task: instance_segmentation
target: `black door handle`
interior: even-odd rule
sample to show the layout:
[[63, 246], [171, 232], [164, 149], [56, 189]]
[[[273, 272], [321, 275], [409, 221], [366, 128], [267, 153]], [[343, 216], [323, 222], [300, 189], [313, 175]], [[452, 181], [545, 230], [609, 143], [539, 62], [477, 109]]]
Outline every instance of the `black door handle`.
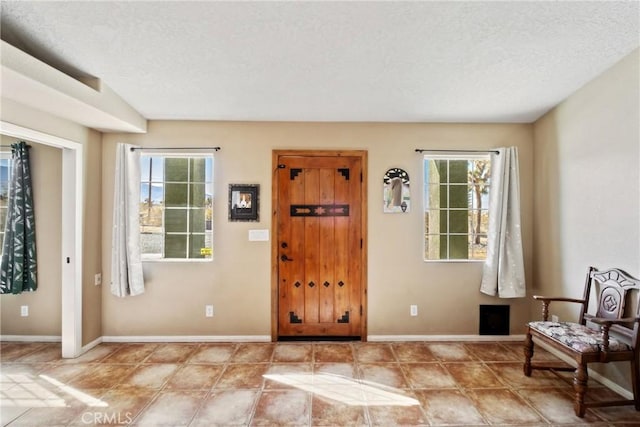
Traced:
[[283, 255], [285, 254], [281, 255], [280, 259], [284, 262], [289, 261], [293, 261], [293, 259], [287, 257], [287, 255]]

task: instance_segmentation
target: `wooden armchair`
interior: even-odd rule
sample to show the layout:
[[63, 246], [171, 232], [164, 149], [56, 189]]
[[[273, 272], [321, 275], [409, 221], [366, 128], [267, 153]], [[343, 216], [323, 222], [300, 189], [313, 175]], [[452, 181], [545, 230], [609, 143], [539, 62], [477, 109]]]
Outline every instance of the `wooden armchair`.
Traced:
[[[639, 330], [640, 326], [640, 281], [617, 269], [599, 271], [590, 266], [587, 276], [582, 299], [533, 296], [537, 300], [542, 301], [542, 311], [543, 321], [536, 321], [528, 323], [524, 349], [524, 374], [530, 377], [533, 369], [548, 370], [575, 370], [572, 368], [533, 364], [531, 360], [534, 352], [534, 338], [569, 356], [575, 361], [576, 365], [573, 383], [575, 393], [574, 408], [577, 416], [583, 417], [587, 407], [595, 407], [625, 405], [634, 405], [636, 410], [640, 410]], [[587, 388], [588, 373], [587, 368], [588, 363], [606, 363], [615, 361], [629, 361], [631, 368], [631, 378], [633, 393], [633, 400], [595, 401], [585, 403], [584, 399]], [[579, 319], [577, 323], [548, 321], [549, 306], [552, 301], [581, 304]], [[595, 314], [589, 314], [589, 303], [592, 292], [597, 296]], [[627, 301], [631, 303], [634, 313], [625, 318], [625, 305]], [[631, 301], [632, 290], [636, 297]]]

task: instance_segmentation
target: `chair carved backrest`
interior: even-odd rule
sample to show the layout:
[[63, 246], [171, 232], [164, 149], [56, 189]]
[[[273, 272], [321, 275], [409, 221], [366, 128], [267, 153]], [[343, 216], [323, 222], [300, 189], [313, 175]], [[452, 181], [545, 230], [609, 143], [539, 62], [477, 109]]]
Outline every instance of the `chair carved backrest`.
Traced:
[[[632, 290], [635, 290], [635, 313], [629, 313], [628, 317], [636, 317], [640, 315], [640, 280], [635, 279], [623, 271], [618, 269], [612, 269], [601, 271], [594, 269], [590, 269], [587, 279], [588, 282], [585, 288], [585, 300], [588, 305], [589, 295], [591, 291], [599, 291], [596, 299], [597, 305], [595, 315], [591, 315], [584, 312], [581, 316], [581, 323], [585, 324], [586, 321], [593, 317], [609, 319], [621, 319], [625, 317], [625, 309]], [[626, 327], [622, 325], [612, 325], [612, 332], [618, 333], [630, 339], [630, 345], [635, 348], [638, 347], [638, 321]], [[585, 306], [582, 310], [586, 310]]]

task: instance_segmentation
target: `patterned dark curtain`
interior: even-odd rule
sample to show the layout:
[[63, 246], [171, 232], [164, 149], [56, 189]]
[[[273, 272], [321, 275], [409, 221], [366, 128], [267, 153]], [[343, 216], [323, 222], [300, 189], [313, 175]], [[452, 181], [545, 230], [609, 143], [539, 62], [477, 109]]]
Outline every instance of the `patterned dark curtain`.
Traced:
[[0, 273], [0, 294], [18, 294], [24, 291], [33, 291], [37, 290], [36, 274], [37, 270], [36, 265], [35, 222], [34, 216], [33, 198], [28, 145], [22, 141], [12, 145], [12, 169], [9, 191], [9, 197]]

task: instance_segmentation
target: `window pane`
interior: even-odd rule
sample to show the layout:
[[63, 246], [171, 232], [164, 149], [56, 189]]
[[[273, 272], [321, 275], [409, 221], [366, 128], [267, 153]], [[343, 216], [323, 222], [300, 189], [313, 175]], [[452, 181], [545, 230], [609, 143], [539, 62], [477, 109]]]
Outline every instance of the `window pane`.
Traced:
[[187, 258], [187, 236], [182, 234], [165, 234], [164, 240], [165, 258]]
[[188, 231], [188, 210], [184, 209], [165, 209], [165, 231], [170, 233], [174, 232], [178, 232], [185, 233]]
[[461, 233], [468, 234], [468, 210], [452, 210], [449, 214], [449, 233]]
[[189, 211], [190, 219], [190, 231], [193, 232], [202, 233], [206, 230], [205, 223], [205, 209], [204, 208], [200, 209], [192, 209]]
[[165, 207], [188, 207], [188, 185], [180, 183], [165, 183]]
[[465, 185], [449, 185], [449, 208], [467, 208], [469, 204], [469, 194], [467, 190], [469, 186]]
[[161, 256], [162, 254], [163, 237], [162, 233], [141, 232], [140, 237], [141, 254], [146, 255], [150, 255]]
[[165, 158], [165, 175], [164, 180], [167, 182], [187, 182], [189, 174], [188, 175], [188, 170], [189, 158]]
[[449, 235], [449, 259], [468, 259], [468, 246], [467, 235]]
[[[190, 234], [190, 251], [189, 258], [205, 258], [206, 251], [205, 238], [205, 234]], [[205, 251], [202, 250], [205, 249]]]
[[201, 183], [197, 184], [189, 184], [190, 193], [189, 198], [190, 196], [190, 206], [197, 207], [204, 207], [205, 203], [205, 184]]

